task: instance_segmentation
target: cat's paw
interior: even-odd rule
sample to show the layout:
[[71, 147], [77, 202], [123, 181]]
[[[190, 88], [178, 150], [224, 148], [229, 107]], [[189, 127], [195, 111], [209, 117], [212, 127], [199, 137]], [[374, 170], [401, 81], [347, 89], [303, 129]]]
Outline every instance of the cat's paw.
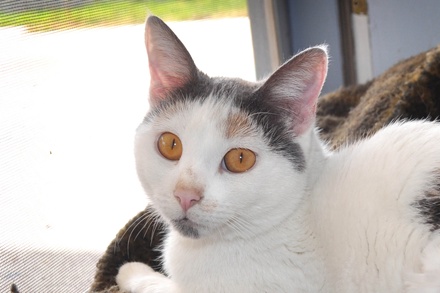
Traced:
[[137, 262], [131, 262], [127, 263], [120, 267], [119, 271], [116, 277], [116, 281], [120, 289], [121, 290], [127, 293], [172, 293], [177, 291], [173, 289], [173, 282], [163, 275], [154, 271], [152, 268], [143, 263]]
[[[125, 291], [130, 288], [130, 283], [137, 279], [142, 278], [154, 272], [152, 268], [143, 263], [137, 262], [129, 262], [120, 267], [118, 273], [116, 277], [116, 281], [120, 288], [124, 288]], [[131, 292], [129, 289], [127, 292]]]

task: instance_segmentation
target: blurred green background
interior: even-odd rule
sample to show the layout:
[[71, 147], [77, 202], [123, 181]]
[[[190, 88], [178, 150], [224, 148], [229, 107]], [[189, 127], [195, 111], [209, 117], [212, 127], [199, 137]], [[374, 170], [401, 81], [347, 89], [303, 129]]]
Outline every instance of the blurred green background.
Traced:
[[158, 16], [167, 21], [190, 20], [213, 18], [247, 16], [247, 7], [246, 0], [122, 0], [118, 1], [114, 0], [94, 0], [72, 5], [72, 1], [59, 1], [55, 7], [50, 7], [50, 5], [36, 7], [9, 7], [15, 9], [0, 9], [0, 27], [11, 26], [25, 26], [30, 31], [45, 31], [102, 26], [111, 26], [143, 23], [148, 14], [153, 14]]

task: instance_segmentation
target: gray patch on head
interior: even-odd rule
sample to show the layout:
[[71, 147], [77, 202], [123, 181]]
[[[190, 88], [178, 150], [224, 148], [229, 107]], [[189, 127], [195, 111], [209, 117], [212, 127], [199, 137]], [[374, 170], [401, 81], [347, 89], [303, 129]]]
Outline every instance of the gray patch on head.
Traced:
[[291, 118], [286, 116], [291, 113], [283, 113], [280, 109], [279, 105], [271, 105], [257, 90], [261, 84], [246, 82], [239, 79], [225, 79], [214, 79], [216, 86], [213, 92], [214, 96], [226, 98], [233, 101], [236, 107], [250, 118], [262, 130], [267, 141], [272, 150], [286, 157], [293, 164], [295, 169], [300, 172], [304, 171], [306, 166], [305, 157], [303, 152], [299, 144], [293, 141], [293, 133], [288, 129], [286, 121]]
[[263, 130], [264, 135], [273, 151], [274, 151], [286, 157], [294, 166], [297, 171], [302, 172], [304, 171], [306, 166], [305, 157], [303, 151], [298, 143], [294, 142], [293, 132], [288, 128], [286, 122], [289, 118], [286, 113], [282, 113], [274, 106], [264, 100], [264, 97], [259, 97], [257, 92], [253, 96], [240, 102], [238, 106], [251, 117], [256, 124]]
[[174, 228], [175, 229], [181, 234], [186, 237], [196, 239], [200, 238], [200, 236], [198, 230], [194, 227], [194, 223], [189, 220], [190, 219], [185, 218], [177, 220], [173, 220], [171, 221]]
[[284, 156], [293, 164], [295, 169], [300, 172], [304, 171], [306, 166], [305, 157], [300, 145], [293, 140], [293, 134], [288, 128], [286, 122], [289, 118], [290, 113], [280, 111], [279, 105], [271, 105], [267, 98], [262, 96], [258, 90], [261, 84], [248, 82], [237, 78], [210, 78], [199, 71], [198, 81], [190, 83], [172, 94], [146, 116], [144, 122], [147, 123], [157, 115], [159, 115], [163, 112], [170, 111], [183, 104], [190, 105], [184, 102], [198, 101], [203, 103], [209, 96], [221, 103], [232, 103], [242, 112], [246, 114], [263, 132], [269, 146], [273, 151]]

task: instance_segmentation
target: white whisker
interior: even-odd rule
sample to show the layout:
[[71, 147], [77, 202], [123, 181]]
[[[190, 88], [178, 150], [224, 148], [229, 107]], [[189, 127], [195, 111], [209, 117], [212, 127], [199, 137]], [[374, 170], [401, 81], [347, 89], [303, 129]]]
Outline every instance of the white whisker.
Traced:
[[125, 236], [129, 231], [129, 230], [133, 228], [134, 229], [139, 223], [137, 222], [140, 222], [144, 220], [144, 218], [146, 215], [145, 214], [139, 217], [135, 220], [130, 225], [127, 229], [126, 228], [124, 232], [115, 242], [114, 247], [114, 251], [115, 253], [118, 246], [119, 248], [120, 242]]

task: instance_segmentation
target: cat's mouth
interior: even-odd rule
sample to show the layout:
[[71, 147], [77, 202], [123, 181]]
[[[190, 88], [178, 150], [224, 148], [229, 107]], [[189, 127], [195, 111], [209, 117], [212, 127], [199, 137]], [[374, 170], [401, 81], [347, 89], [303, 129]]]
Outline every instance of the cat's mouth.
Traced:
[[199, 232], [197, 226], [199, 225], [194, 222], [190, 220], [186, 217], [183, 218], [174, 220], [171, 221], [174, 228], [180, 233], [184, 236], [187, 237], [191, 238], [196, 239], [200, 237]]

